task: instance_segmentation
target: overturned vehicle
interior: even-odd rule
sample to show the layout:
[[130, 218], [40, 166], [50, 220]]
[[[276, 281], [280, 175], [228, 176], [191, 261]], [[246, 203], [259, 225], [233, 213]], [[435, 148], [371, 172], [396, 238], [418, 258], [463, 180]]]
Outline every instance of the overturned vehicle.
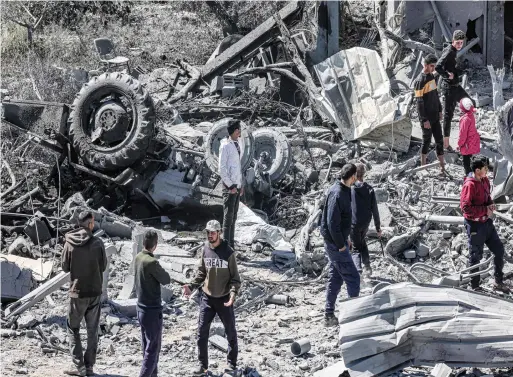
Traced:
[[[75, 170], [95, 177], [104, 183], [106, 188], [120, 188], [124, 195], [146, 198], [158, 211], [171, 206], [202, 207], [216, 208], [222, 205], [222, 184], [217, 173], [220, 141], [228, 135], [226, 128], [229, 118], [223, 118], [214, 123], [206, 122], [201, 123], [203, 132], [196, 131], [186, 123], [181, 122], [180, 116], [172, 106], [159, 100], [154, 100], [142, 83], [126, 73], [110, 72], [93, 78], [82, 87], [71, 106], [59, 103], [3, 99], [2, 104], [2, 122], [28, 134], [32, 140], [60, 155], [58, 165], [67, 159], [69, 166]], [[291, 167], [292, 159], [291, 148], [287, 139], [280, 131], [272, 129], [258, 129], [253, 131], [242, 121], [241, 155], [247, 193], [250, 201], [256, 191], [270, 197], [272, 183], [281, 180]], [[59, 165], [55, 166], [51, 179], [55, 179]]]

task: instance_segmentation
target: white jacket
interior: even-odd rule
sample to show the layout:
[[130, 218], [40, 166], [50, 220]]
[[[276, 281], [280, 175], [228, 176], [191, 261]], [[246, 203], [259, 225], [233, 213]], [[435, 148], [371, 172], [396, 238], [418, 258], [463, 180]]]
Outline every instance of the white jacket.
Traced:
[[229, 136], [221, 141], [219, 153], [219, 173], [224, 184], [229, 188], [236, 184], [237, 189], [242, 187], [242, 178], [241, 161], [244, 150], [244, 144], [241, 138], [239, 138], [238, 143], [241, 151], [240, 156], [233, 141]]

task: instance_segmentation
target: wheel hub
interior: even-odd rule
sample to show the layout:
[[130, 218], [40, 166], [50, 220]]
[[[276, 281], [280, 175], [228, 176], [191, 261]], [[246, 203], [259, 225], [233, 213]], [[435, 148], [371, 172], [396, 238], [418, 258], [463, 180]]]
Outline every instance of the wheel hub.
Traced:
[[115, 102], [110, 101], [101, 105], [96, 114], [95, 119], [95, 125], [92, 137], [92, 141], [101, 141], [107, 144], [119, 142], [125, 139], [130, 123], [128, 115], [125, 109]]

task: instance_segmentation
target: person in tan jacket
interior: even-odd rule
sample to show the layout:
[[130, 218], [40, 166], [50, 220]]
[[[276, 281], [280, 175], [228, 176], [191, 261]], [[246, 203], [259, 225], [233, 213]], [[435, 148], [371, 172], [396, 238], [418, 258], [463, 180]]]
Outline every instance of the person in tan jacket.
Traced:
[[211, 323], [217, 313], [224, 326], [229, 344], [227, 357], [228, 365], [224, 372], [232, 372], [236, 370], [238, 351], [238, 345], [233, 304], [241, 284], [237, 266], [235, 253], [227, 241], [221, 238], [221, 224], [216, 220], [212, 220], [207, 223], [206, 230], [208, 240], [205, 244], [198, 268], [196, 276], [190, 285], [184, 285], [184, 295], [189, 298], [193, 289], [202, 285], [197, 341], [199, 365], [194, 371], [194, 375], [202, 376], [208, 373], [208, 341]]

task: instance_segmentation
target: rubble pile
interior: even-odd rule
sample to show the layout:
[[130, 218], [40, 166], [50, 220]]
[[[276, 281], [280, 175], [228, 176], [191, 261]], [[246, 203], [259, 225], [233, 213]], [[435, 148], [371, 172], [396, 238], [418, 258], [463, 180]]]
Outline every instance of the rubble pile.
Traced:
[[[368, 376], [386, 373], [396, 376], [447, 376], [454, 367], [458, 376], [511, 375], [511, 329], [500, 327], [513, 297], [492, 291], [493, 275], [490, 253], [486, 248], [481, 270], [484, 293], [465, 293], [469, 281], [467, 237], [458, 203], [464, 175], [460, 154], [445, 153], [447, 175], [438, 176], [435, 150], [430, 151], [427, 165], [418, 166], [421, 135], [410, 86], [396, 89], [397, 81], [412, 80], [419, 69], [418, 50], [397, 42], [394, 32], [380, 25], [359, 44], [340, 50], [319, 18], [317, 51], [306, 51], [303, 35], [294, 29], [303, 11], [303, 4], [291, 2], [261, 25], [219, 53], [219, 49], [204, 66], [194, 67], [185, 61], [149, 72], [140, 69], [101, 72], [82, 87], [73, 105], [32, 103], [3, 96], [1, 206], [2, 330], [6, 350], [16, 349], [17, 354], [6, 352], [5, 374], [49, 375], [69, 359], [66, 323], [68, 274], [61, 271], [60, 260], [65, 234], [76, 226], [78, 213], [88, 208], [95, 216], [95, 234], [104, 240], [109, 261], [104, 280], [98, 370], [106, 375], [135, 375], [140, 364], [140, 334], [135, 314], [133, 258], [142, 248], [142, 233], [151, 227], [160, 234], [156, 256], [174, 281], [163, 289], [164, 331], [160, 370], [167, 376], [182, 376], [184, 368], [194, 366], [197, 298], [187, 301], [181, 295], [181, 286], [191, 281], [204, 238], [205, 221], [221, 217], [222, 187], [217, 169], [220, 140], [227, 135], [226, 126], [230, 117], [242, 120], [242, 164], [245, 177], [245, 193], [238, 212], [235, 233], [236, 248], [243, 284], [235, 305], [241, 362], [244, 376], [340, 376], [345, 370], [352, 376]], [[373, 274], [362, 282], [361, 298], [340, 302], [343, 334], [322, 326], [326, 268], [325, 246], [317, 226], [327, 192], [345, 163], [363, 163], [367, 169], [365, 178], [375, 189], [382, 226], [381, 239], [372, 225], [368, 232]], [[481, 151], [493, 161], [494, 198], [498, 204], [494, 222], [506, 250], [505, 279], [513, 277], [512, 141], [496, 135], [511, 132], [513, 99], [500, 108], [490, 101], [496, 91], [485, 68], [476, 68], [467, 76], [467, 91], [479, 102], [476, 118], [482, 141]], [[481, 314], [493, 317], [493, 334], [504, 334], [500, 341], [486, 340], [490, 351], [476, 353], [465, 343], [471, 356], [433, 350], [444, 343], [442, 330], [450, 332], [449, 339], [471, 339], [467, 329], [457, 326], [458, 320], [472, 320], [477, 333], [483, 327]], [[211, 329], [212, 360], [222, 360], [227, 349], [223, 325], [214, 322]], [[403, 298], [411, 313], [398, 304], [384, 314], [374, 311], [398, 298]], [[510, 75], [500, 83], [505, 100], [513, 97]], [[424, 325], [420, 314], [439, 318]], [[432, 302], [413, 301], [424, 292]], [[82, 106], [99, 106], [88, 116]], [[395, 54], [383, 52], [395, 40]], [[459, 133], [454, 119], [451, 138]], [[445, 305], [438, 314], [430, 305]], [[434, 347], [421, 347], [428, 338]], [[134, 98], [130, 112], [123, 109]]]

